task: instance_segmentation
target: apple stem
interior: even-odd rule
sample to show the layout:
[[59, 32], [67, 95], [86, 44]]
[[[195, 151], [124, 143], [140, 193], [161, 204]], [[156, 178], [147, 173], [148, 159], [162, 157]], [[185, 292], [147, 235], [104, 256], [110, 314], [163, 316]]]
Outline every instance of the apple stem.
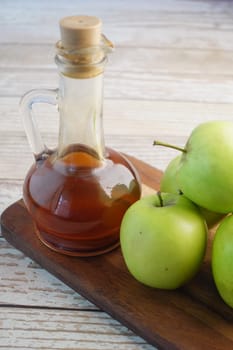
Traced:
[[158, 197], [160, 202], [160, 206], [163, 207], [164, 206], [162, 196], [160, 191], [158, 191], [157, 194]]
[[186, 149], [173, 145], [165, 143], [164, 143], [160, 141], [155, 140], [153, 143], [154, 146], [157, 145], [170, 148], [180, 151], [184, 153], [188, 152], [187, 151]]

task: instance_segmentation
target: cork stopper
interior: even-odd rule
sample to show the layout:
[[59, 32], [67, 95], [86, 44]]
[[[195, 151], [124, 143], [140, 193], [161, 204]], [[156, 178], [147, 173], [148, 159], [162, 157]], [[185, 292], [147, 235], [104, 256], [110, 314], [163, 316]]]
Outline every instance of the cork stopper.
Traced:
[[102, 23], [100, 19], [94, 16], [68, 16], [70, 17], [65, 17], [60, 20], [60, 26], [61, 40], [62, 46], [66, 49], [70, 50], [75, 49], [79, 49], [91, 47], [99, 45], [101, 40], [101, 35]]

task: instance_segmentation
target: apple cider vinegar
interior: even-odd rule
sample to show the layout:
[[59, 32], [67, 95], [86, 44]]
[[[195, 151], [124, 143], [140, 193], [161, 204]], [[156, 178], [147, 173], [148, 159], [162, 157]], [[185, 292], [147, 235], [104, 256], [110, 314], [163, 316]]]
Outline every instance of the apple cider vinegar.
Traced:
[[128, 161], [118, 153], [110, 149], [106, 149], [106, 158], [102, 163], [87, 148], [75, 145], [64, 156], [57, 160], [55, 154], [43, 161], [32, 166], [24, 183], [24, 200], [37, 225], [37, 232], [42, 241], [51, 248], [70, 254], [79, 255], [90, 255], [106, 251], [118, 245], [120, 224], [126, 209], [140, 197], [140, 189], [136, 179], [136, 175]]
[[[107, 54], [111, 48], [109, 42], [100, 32], [100, 20], [94, 17], [81, 16], [64, 18], [61, 22], [62, 41], [57, 43], [57, 54], [55, 58], [60, 74], [60, 90], [35, 91], [27, 93], [22, 100], [22, 107], [24, 111], [24, 122], [27, 135], [35, 156], [35, 161], [28, 173], [24, 183], [23, 194], [24, 202], [34, 222], [37, 234], [41, 241], [50, 248], [57, 251], [68, 255], [83, 256], [97, 255], [114, 249], [119, 243], [119, 232], [121, 221], [125, 212], [134, 202], [140, 198], [141, 190], [139, 178], [136, 171], [126, 157], [112, 149], [105, 147], [102, 123], [102, 109], [103, 73]], [[40, 101], [58, 105], [60, 120], [58, 145], [56, 151], [51, 151], [43, 144], [31, 114], [31, 105]]]

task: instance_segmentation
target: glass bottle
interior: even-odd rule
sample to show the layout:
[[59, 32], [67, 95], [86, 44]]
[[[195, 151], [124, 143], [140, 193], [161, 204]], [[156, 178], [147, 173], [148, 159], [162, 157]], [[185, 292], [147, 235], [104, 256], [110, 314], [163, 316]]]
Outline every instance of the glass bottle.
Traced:
[[[25, 179], [23, 189], [23, 198], [26, 206], [35, 224], [35, 231], [42, 242], [50, 248], [65, 254], [77, 256], [88, 256], [101, 254], [110, 251], [119, 245], [119, 231], [122, 218], [128, 207], [140, 198], [141, 191], [140, 182], [137, 172], [127, 158], [118, 152], [105, 146], [102, 122], [103, 76], [107, 55], [112, 49], [112, 45], [101, 32], [101, 22], [96, 17], [80, 16], [62, 18], [60, 25], [62, 38], [56, 45], [57, 52], [55, 58], [60, 73], [60, 84], [58, 90], [33, 90], [25, 94], [20, 102], [23, 115], [26, 134], [35, 157], [35, 161]], [[46, 103], [57, 105], [60, 118], [58, 144], [56, 150], [50, 150], [44, 144], [32, 114], [32, 106], [37, 103]]]

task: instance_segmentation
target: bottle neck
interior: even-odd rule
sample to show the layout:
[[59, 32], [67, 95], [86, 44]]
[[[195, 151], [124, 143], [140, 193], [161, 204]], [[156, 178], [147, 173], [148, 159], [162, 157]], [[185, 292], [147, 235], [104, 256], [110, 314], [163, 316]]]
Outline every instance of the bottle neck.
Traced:
[[69, 147], [78, 146], [89, 149], [94, 152], [99, 159], [103, 159], [104, 155], [104, 141], [102, 117], [103, 91], [103, 73], [97, 75], [89, 78], [76, 78], [64, 75], [61, 72], [60, 77], [59, 109], [60, 117], [60, 124], [58, 148], [58, 155], [64, 155], [69, 149]]
[[70, 147], [77, 148], [87, 149], [100, 160], [104, 158], [104, 140], [102, 120], [103, 88], [103, 76], [105, 64], [107, 60], [107, 54], [113, 51], [113, 45], [102, 33], [100, 45], [93, 47], [68, 50], [63, 47], [60, 41], [56, 44], [57, 52], [55, 58], [60, 74], [59, 105], [60, 119], [60, 124], [58, 150], [58, 155], [62, 156], [68, 152]]

